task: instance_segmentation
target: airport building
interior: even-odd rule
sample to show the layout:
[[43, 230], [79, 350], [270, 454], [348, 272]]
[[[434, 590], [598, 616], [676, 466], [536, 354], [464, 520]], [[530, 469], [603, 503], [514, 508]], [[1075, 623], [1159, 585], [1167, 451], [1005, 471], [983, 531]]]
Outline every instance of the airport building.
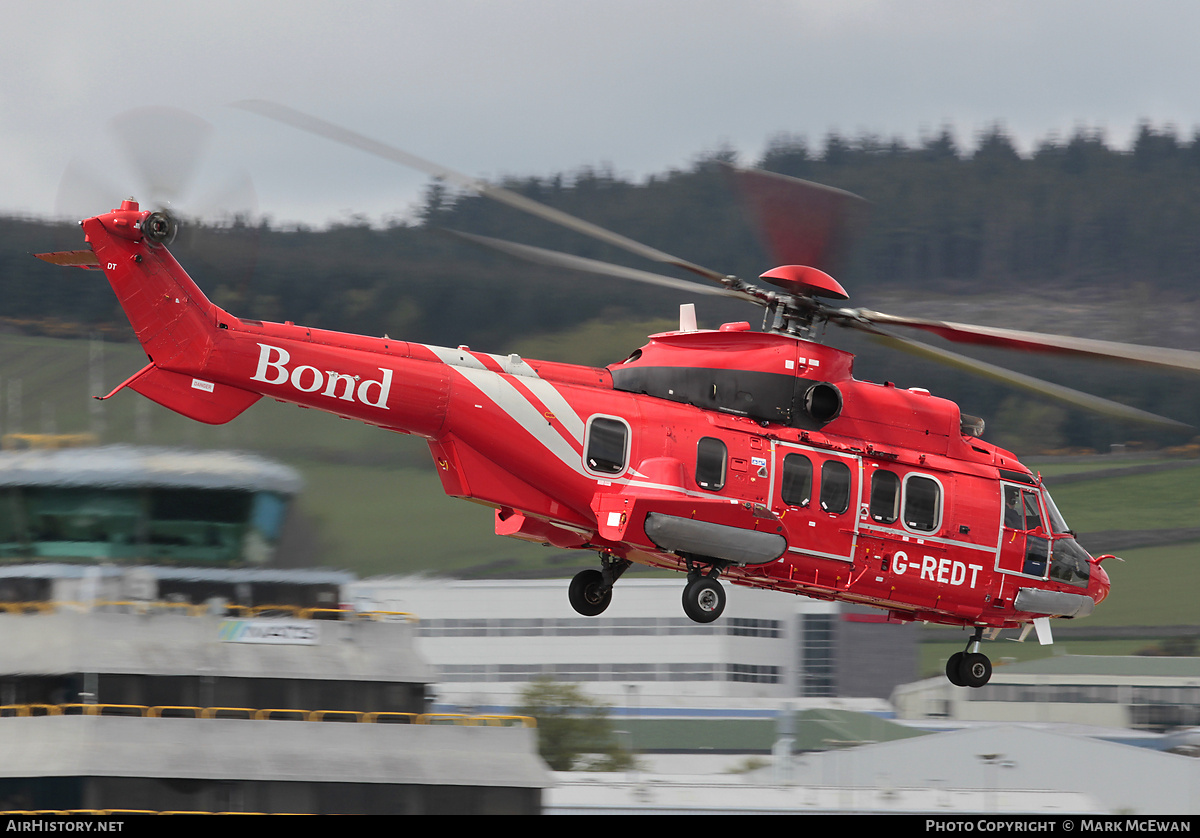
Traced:
[[995, 667], [990, 683], [979, 689], [954, 688], [942, 678], [932, 678], [899, 687], [892, 698], [898, 718], [915, 721], [937, 721], [1016, 723], [1024, 722], [1082, 724], [1109, 728], [1159, 732], [1177, 728], [1200, 727], [1200, 658], [1190, 657], [1059, 655], [1035, 661]]
[[422, 578], [377, 578], [358, 581], [347, 587], [347, 604], [359, 610], [417, 614], [417, 641], [420, 652], [436, 666], [440, 703], [475, 706], [510, 704], [527, 683], [542, 678], [585, 683], [588, 692], [621, 704], [716, 703], [811, 699], [815, 705], [845, 699], [886, 699], [897, 685], [912, 681], [917, 671], [917, 626], [885, 623], [881, 611], [726, 584], [728, 599], [724, 615], [712, 624], [697, 624], [685, 616], [680, 605], [684, 578], [644, 579], [627, 576], [617, 583], [611, 605], [600, 617], [583, 617], [568, 605], [567, 580], [449, 580]]
[[353, 577], [340, 571], [282, 569], [268, 565], [299, 478], [287, 467], [243, 454], [117, 447], [0, 453], [0, 650], [0, 810], [473, 814], [537, 814], [549, 775], [537, 753], [536, 730], [530, 718], [430, 714], [432, 670], [415, 649], [415, 621], [340, 610], [340, 591]]

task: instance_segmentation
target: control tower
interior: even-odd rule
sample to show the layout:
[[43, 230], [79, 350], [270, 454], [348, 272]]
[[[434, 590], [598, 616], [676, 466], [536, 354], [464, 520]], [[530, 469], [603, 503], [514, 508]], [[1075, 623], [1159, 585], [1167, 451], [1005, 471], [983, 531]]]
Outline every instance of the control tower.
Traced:
[[0, 754], [0, 811], [394, 813], [537, 814], [549, 775], [539, 757], [532, 718], [429, 714], [433, 668], [414, 650], [415, 615], [393, 613], [357, 613], [340, 608], [342, 588], [355, 578], [345, 570], [281, 568], [273, 563], [290, 503], [303, 484], [292, 468], [239, 453], [109, 446], [0, 452]]

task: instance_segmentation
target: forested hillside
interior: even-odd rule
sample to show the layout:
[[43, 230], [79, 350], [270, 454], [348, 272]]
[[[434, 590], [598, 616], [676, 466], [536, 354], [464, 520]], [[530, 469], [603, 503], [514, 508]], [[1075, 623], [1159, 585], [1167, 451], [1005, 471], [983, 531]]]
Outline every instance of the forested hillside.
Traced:
[[[870, 137], [828, 136], [820, 145], [779, 137], [755, 166], [847, 189], [873, 202], [869, 221], [839, 278], [856, 305], [1199, 349], [1193, 314], [1200, 257], [1200, 136], [1182, 140], [1171, 130], [1144, 126], [1131, 151], [1117, 150], [1085, 131], [1067, 140], [1048, 140], [1023, 157], [1000, 129], [987, 133], [968, 154], [945, 132], [915, 146]], [[190, 230], [171, 250], [217, 303], [242, 316], [498, 351], [537, 344], [537, 336], [568, 334], [622, 321], [674, 317], [680, 293], [534, 267], [481, 251], [438, 232], [449, 227], [646, 267], [605, 246], [475, 196], [451, 193], [436, 184], [429, 188], [420, 223], [381, 228], [344, 222], [325, 229], [280, 230], [265, 224]], [[534, 198], [705, 266], [750, 278], [770, 267], [719, 164], [732, 155], [716, 153], [638, 183], [594, 169], [506, 184]], [[30, 258], [32, 252], [83, 247], [77, 227], [22, 219], [0, 219], [0, 326], [19, 332], [82, 337], [99, 332], [118, 340], [128, 329], [100, 275], [51, 267]], [[837, 333], [837, 343], [860, 352], [859, 376], [928, 388], [987, 418], [1009, 445], [1104, 447], [1137, 436], [1172, 445], [1187, 438], [1126, 429], [1016, 396], [1011, 391], [889, 356]], [[1094, 365], [1039, 364], [1030, 371], [1195, 424], [1200, 418], [1195, 381], [1125, 373]], [[701, 325], [760, 317], [750, 306], [700, 300]]]

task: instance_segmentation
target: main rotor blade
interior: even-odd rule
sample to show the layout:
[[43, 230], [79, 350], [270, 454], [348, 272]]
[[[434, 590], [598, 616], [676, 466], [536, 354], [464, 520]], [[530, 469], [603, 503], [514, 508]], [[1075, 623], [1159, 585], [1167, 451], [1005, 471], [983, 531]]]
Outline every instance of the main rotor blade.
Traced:
[[725, 164], [724, 168], [757, 224], [757, 228], [775, 265], [806, 265], [834, 274], [846, 255], [850, 243], [866, 218], [869, 202], [851, 192], [764, 170], [740, 168]]
[[445, 230], [452, 235], [524, 260], [553, 267], [562, 268], [633, 280], [692, 293], [730, 297], [756, 303], [761, 302], [751, 294], [726, 288], [720, 288], [587, 258], [541, 248], [454, 230]]
[[893, 334], [861, 321], [839, 320], [839, 324], [858, 329], [869, 334], [878, 341], [893, 348], [1038, 394], [1058, 401], [1125, 421], [1155, 425], [1177, 430], [1190, 429], [1190, 425], [1116, 402], [1022, 374]]
[[1081, 338], [892, 315], [859, 308], [855, 313], [872, 323], [903, 326], [931, 332], [952, 341], [1026, 351], [1067, 354], [1144, 364], [1193, 372], [1200, 372], [1200, 352], [1121, 343], [1094, 339]]
[[527, 213], [607, 243], [650, 260], [684, 269], [719, 283], [725, 278], [724, 274], [684, 260], [535, 201], [510, 190], [450, 169], [371, 138], [277, 103], [261, 100], [236, 101], [233, 106], [360, 150], [372, 155], [416, 169], [474, 191]]

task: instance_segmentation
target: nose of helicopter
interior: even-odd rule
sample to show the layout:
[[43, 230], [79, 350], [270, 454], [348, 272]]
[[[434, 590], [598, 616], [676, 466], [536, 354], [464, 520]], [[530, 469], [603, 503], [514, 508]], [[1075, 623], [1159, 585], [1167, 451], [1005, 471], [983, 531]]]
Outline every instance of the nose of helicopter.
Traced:
[[1092, 581], [1094, 590], [1090, 591], [1089, 594], [1098, 606], [1108, 595], [1111, 588], [1110, 578], [1104, 569], [1098, 563], [1093, 566]]

